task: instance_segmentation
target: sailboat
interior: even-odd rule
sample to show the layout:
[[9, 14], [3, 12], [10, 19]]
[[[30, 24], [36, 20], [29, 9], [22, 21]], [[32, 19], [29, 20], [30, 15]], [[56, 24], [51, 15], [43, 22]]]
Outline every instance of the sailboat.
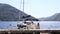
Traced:
[[[28, 15], [26, 16], [22, 16], [23, 20], [18, 22], [17, 27], [18, 25], [18, 29], [22, 29], [20, 28], [27, 29], [36, 29], [36, 27], [34, 26], [36, 26], [33, 22], [33, 21], [37, 21], [38, 23], [38, 19], [35, 19], [37, 18], [30, 16], [32, 15]], [[23, 1], [23, 13], [24, 11], [24, 0]], [[20, 14], [19, 16], [19, 21], [20, 19]]]

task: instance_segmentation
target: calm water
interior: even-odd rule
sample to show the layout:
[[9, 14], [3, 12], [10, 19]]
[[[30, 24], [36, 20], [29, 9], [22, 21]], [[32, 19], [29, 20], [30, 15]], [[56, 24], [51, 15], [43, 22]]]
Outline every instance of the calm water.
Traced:
[[4, 29], [11, 28], [17, 28], [17, 22], [19, 21], [0, 21], [0, 29]]
[[[60, 28], [60, 21], [41, 21], [40, 24], [40, 28]], [[0, 21], [0, 29], [2, 29], [13, 28], [13, 29], [18, 27], [17, 26], [18, 21]], [[36, 23], [36, 22], [35, 21], [35, 23]]]
[[42, 21], [40, 22], [40, 26], [41, 30], [43, 28], [60, 28], [60, 21]]

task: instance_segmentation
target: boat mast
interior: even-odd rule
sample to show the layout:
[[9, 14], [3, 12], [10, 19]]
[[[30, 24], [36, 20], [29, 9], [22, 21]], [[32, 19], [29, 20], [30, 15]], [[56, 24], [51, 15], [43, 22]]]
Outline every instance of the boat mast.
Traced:
[[[23, 5], [23, 11], [24, 13], [24, 0], [22, 1]], [[24, 19], [26, 18], [23, 18], [23, 21], [26, 21]], [[23, 13], [23, 16], [22, 17], [25, 15]]]
[[[21, 11], [21, 7], [23, 12], [24, 12], [24, 0], [20, 0], [20, 9]], [[19, 22], [20, 20], [20, 12], [19, 13]]]
[[24, 11], [24, 0], [23, 1], [23, 13]]

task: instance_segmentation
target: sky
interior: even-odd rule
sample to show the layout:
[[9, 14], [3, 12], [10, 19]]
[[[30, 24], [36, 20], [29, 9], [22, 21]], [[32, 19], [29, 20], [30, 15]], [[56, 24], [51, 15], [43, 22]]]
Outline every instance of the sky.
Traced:
[[[24, 12], [37, 18], [48, 17], [54, 15], [56, 13], [60, 13], [60, 0], [24, 0]], [[0, 3], [3, 3], [11, 5], [18, 9], [23, 11], [22, 2], [22, 0], [0, 0]]]

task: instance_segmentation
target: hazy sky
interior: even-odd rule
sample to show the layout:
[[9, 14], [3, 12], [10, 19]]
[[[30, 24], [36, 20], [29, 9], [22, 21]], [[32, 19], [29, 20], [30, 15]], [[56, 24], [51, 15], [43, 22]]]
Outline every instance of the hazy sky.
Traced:
[[[25, 11], [24, 12], [37, 18], [46, 17], [50, 16], [56, 13], [59, 13], [60, 11], [60, 0], [25, 0], [25, 8], [24, 6]], [[15, 7], [20, 10], [22, 10], [22, 0], [0, 0], [0, 3], [6, 3], [11, 5]]]

